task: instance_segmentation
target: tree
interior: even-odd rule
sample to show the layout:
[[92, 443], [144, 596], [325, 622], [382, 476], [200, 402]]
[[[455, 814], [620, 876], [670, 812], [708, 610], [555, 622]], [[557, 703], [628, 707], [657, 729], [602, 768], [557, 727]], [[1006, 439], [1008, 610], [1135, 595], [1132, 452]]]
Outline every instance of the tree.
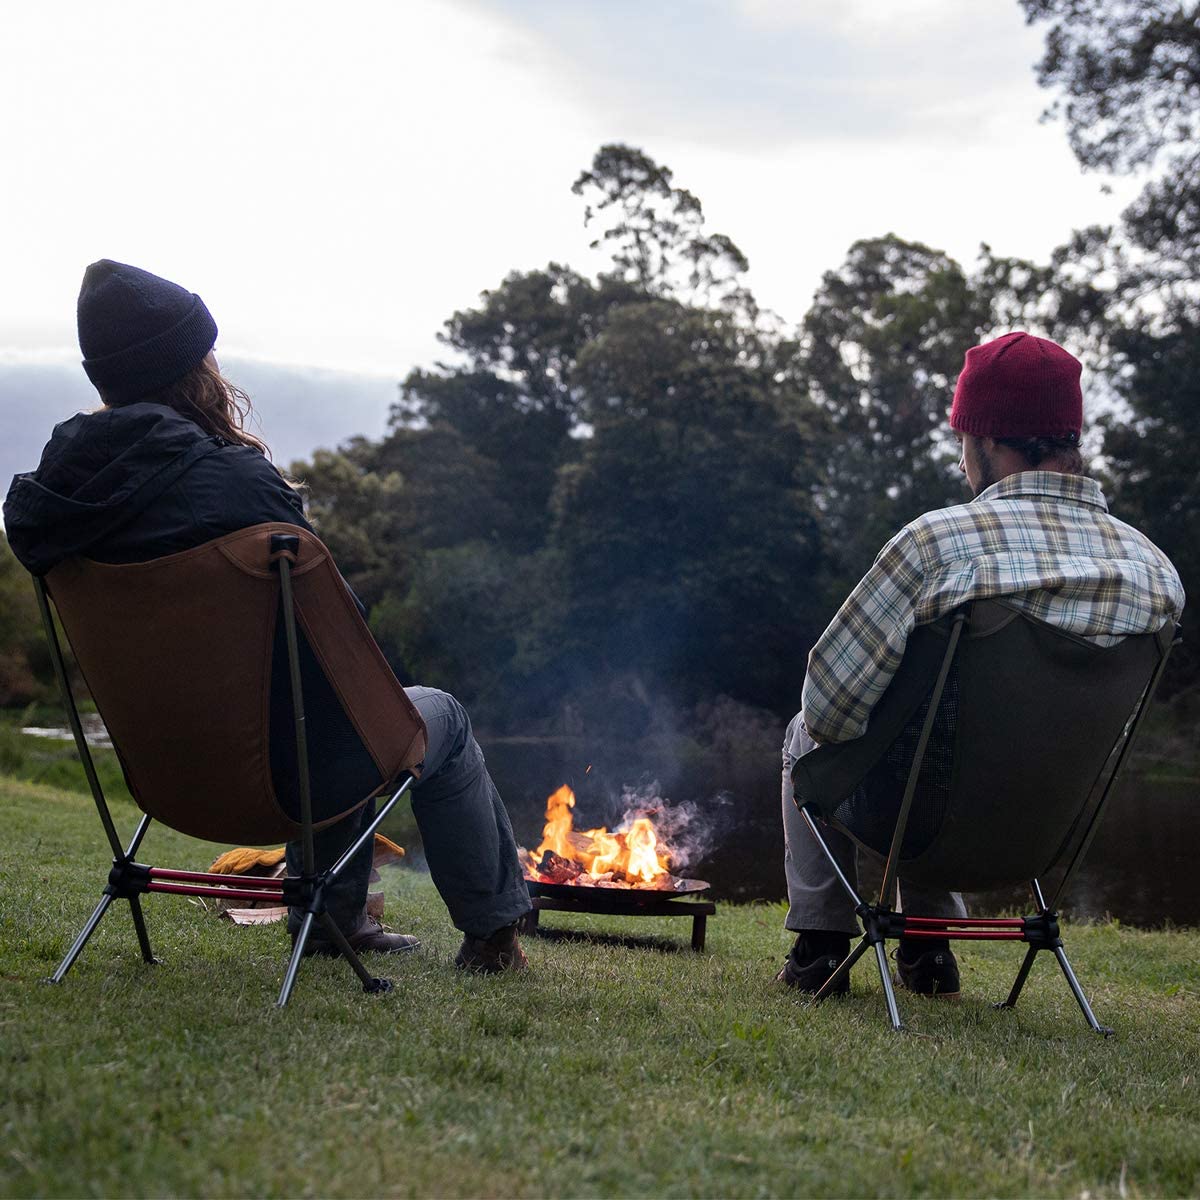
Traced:
[[[1197, 436], [1197, 398], [1200, 394], [1200, 356], [1195, 352], [1200, 325], [1200, 19], [1200, 5], [1157, 0], [1020, 0], [1029, 22], [1050, 22], [1038, 82], [1062, 93], [1047, 115], [1063, 116], [1071, 144], [1084, 169], [1157, 170], [1114, 229], [1082, 230], [1056, 258], [1065, 271], [1073, 268], [1072, 288], [1081, 274], [1111, 278], [1111, 286], [1096, 293], [1104, 299], [1105, 351], [1099, 362], [1113, 390], [1127, 403], [1131, 420], [1110, 416], [1104, 423], [1103, 451], [1111, 478], [1116, 512], [1145, 530], [1178, 565], [1191, 601], [1185, 625], [1198, 595], [1196, 469], [1189, 452]], [[1182, 688], [1200, 677], [1200, 656], [1186, 646], [1171, 659], [1168, 686]]]
[[661, 299], [622, 308], [579, 360], [580, 382], [598, 419], [578, 463], [562, 469], [555, 495], [552, 545], [562, 563], [575, 678], [625, 676], [644, 698], [665, 694], [685, 704], [722, 692], [764, 705], [795, 705], [808, 647], [819, 629], [813, 582], [820, 575], [821, 551], [812, 496], [814, 477], [812, 434], [782, 400], [771, 348], [731, 317]]
[[1200, 133], [1200, 5], [1172, 0], [1019, 0], [1029, 24], [1049, 21], [1045, 54], [1037, 68], [1039, 85], [1063, 91], [1046, 115], [1064, 117], [1071, 146], [1084, 168], [1126, 171], [1151, 165], [1164, 154], [1175, 161], [1194, 157]]
[[398, 565], [395, 548], [401, 537], [397, 509], [404, 482], [398, 472], [380, 469], [377, 444], [358, 436], [335, 451], [316, 450], [310, 463], [294, 463], [290, 470], [309, 498], [308, 515], [325, 543], [333, 550], [340, 570], [364, 604], [371, 605], [382, 595]]
[[[1135, 329], [1119, 331], [1114, 338], [1125, 368], [1119, 385], [1132, 414], [1132, 421], [1106, 420], [1104, 449], [1113, 483], [1112, 505], [1117, 514], [1139, 527], [1169, 554], [1179, 572], [1189, 600], [1188, 615], [1193, 614], [1200, 591], [1200, 473], [1196, 468], [1195, 450], [1200, 441], [1200, 325], [1181, 322], [1167, 334]], [[1190, 636], [1172, 655], [1169, 680], [1176, 690], [1200, 680], [1200, 655]]]
[[1048, 22], [1045, 54], [1038, 67], [1039, 83], [1060, 93], [1045, 115], [1065, 119], [1069, 142], [1084, 169], [1126, 173], [1154, 168], [1159, 172], [1124, 213], [1118, 230], [1090, 230], [1090, 251], [1115, 278], [1114, 299], [1126, 310], [1138, 306], [1142, 319], [1172, 308], [1185, 296], [1190, 307], [1197, 302], [1196, 282], [1200, 265], [1200, 5], [1158, 0], [1019, 0], [1029, 23]]
[[831, 598], [839, 597], [866, 571], [879, 548], [897, 529], [924, 511], [965, 499], [946, 422], [953, 384], [966, 352], [993, 323], [989, 296], [975, 288], [959, 264], [942, 252], [892, 236], [854, 243], [841, 269], [827, 272], [805, 319], [796, 368], [829, 426], [828, 453], [821, 491], [821, 513], [836, 559]]
[[603, 227], [590, 246], [607, 250], [614, 264], [608, 278], [625, 281], [647, 294], [754, 315], [752, 295], [740, 284], [740, 277], [748, 268], [748, 260], [728, 236], [705, 231], [702, 205], [693, 193], [674, 185], [672, 170], [655, 162], [641, 151], [618, 143], [600, 147], [589, 169], [580, 174], [571, 190], [586, 199], [585, 223], [600, 222]]
[[48, 664], [43, 638], [41, 622], [29, 575], [13, 555], [6, 537], [0, 531], [0, 707], [27, 703], [45, 698], [48, 690], [40, 677]]
[[588, 281], [566, 267], [551, 264], [543, 270], [510, 274], [497, 289], [483, 293], [479, 307], [456, 312], [446, 323], [441, 339], [457, 360], [430, 370], [415, 370], [406, 378], [391, 421], [396, 453], [425, 448], [422, 430], [452, 430], [467, 453], [487, 462], [497, 503], [483, 508], [503, 507], [512, 519], [495, 528], [494, 535], [516, 552], [528, 552], [545, 540], [549, 496], [559, 467], [579, 452], [572, 434], [588, 417], [573, 378], [580, 349], [600, 331], [612, 310], [639, 294], [617, 280]]

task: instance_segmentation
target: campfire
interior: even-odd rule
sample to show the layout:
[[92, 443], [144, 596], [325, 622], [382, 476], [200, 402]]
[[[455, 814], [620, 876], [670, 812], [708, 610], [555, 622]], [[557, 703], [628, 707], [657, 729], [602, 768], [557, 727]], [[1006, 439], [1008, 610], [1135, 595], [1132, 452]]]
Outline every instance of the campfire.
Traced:
[[535, 851], [520, 850], [525, 878], [533, 883], [599, 888], [670, 892], [684, 888], [688, 882], [670, 873], [671, 859], [650, 815], [628, 812], [614, 831], [601, 827], [580, 832], [573, 828], [573, 814], [576, 798], [571, 788], [565, 784], [548, 797], [542, 842]]

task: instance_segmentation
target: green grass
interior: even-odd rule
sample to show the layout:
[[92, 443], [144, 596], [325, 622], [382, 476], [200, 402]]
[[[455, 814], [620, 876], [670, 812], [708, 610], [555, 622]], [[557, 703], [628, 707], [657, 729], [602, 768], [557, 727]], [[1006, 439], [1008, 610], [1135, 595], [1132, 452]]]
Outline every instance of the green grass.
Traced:
[[[385, 876], [390, 922], [420, 935], [426, 946], [412, 961], [375, 960], [397, 983], [390, 996], [364, 997], [340, 962], [305, 963], [291, 1006], [274, 1010], [286, 941], [280, 927], [233, 928], [182, 899], [154, 896], [144, 902], [161, 967], [141, 964], [127, 912], [116, 906], [62, 987], [42, 985], [93, 904], [106, 864], [98, 822], [80, 795], [0, 778], [0, 801], [9, 831], [0, 851], [0, 1191], [5, 1196], [654, 1196], [929, 1195], [1178, 1196], [1200, 1192], [1200, 932], [1072, 927], [1067, 944], [1099, 1015], [1119, 1031], [1109, 1042], [1090, 1034], [1051, 963], [1039, 963], [1016, 1013], [992, 1011], [1018, 965], [1015, 948], [969, 946], [960, 953], [966, 998], [959, 1006], [900, 998], [912, 1032], [896, 1037], [884, 1025], [877, 979], [858, 967], [851, 1000], [810, 1009], [769, 982], [787, 943], [780, 906], [721, 906], [704, 956], [595, 942], [529, 940], [530, 973], [493, 979], [464, 977], [449, 964], [458, 939], [427, 878], [400, 868]], [[156, 828], [141, 858], [202, 868], [211, 849]], [[687, 935], [686, 922], [589, 919], [603, 933]], [[118, 822], [132, 827], [132, 806], [117, 805]], [[562, 914], [545, 915], [549, 929], [570, 923]]]

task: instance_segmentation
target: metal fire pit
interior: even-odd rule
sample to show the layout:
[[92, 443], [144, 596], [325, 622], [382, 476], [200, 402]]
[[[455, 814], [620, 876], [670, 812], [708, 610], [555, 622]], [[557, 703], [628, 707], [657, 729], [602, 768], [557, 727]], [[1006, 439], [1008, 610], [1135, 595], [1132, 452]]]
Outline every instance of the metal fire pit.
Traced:
[[533, 910], [521, 921], [521, 932], [531, 934], [538, 932], [540, 912], [551, 911], [629, 916], [683, 916], [692, 918], [691, 948], [700, 953], [705, 945], [707, 917], [716, 914], [716, 905], [711, 901], [699, 901], [692, 899], [709, 890], [710, 885], [705, 881], [685, 879], [673, 890], [642, 888], [608, 888], [539, 882], [526, 878]]

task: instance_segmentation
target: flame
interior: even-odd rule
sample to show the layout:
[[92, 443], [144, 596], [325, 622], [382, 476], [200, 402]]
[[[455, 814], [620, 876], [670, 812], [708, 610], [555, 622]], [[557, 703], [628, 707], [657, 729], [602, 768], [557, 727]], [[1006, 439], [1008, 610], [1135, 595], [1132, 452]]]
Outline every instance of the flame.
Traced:
[[564, 785], [551, 794], [547, 801], [545, 822], [542, 842], [534, 853], [534, 857], [539, 861], [547, 849], [565, 858], [573, 858], [573, 851], [568, 841], [573, 825], [572, 809], [577, 801], [571, 787]]
[[540, 876], [539, 866], [547, 850], [579, 865], [585, 873], [577, 881], [587, 886], [600, 880], [611, 885], [621, 886], [610, 878], [614, 875], [624, 876], [625, 886], [654, 883], [669, 874], [669, 857], [659, 852], [657, 835], [650, 817], [635, 817], [625, 831], [610, 831], [603, 826], [582, 832], [574, 831], [572, 810], [576, 802], [575, 794], [569, 786], [564, 785], [548, 796], [542, 842], [532, 854], [526, 852], [526, 873], [535, 878]]
[[649, 882], [664, 871], [656, 852], [657, 838], [650, 820], [644, 817], [635, 819], [626, 835], [626, 841], [628, 848], [628, 860], [625, 870], [627, 875]]

